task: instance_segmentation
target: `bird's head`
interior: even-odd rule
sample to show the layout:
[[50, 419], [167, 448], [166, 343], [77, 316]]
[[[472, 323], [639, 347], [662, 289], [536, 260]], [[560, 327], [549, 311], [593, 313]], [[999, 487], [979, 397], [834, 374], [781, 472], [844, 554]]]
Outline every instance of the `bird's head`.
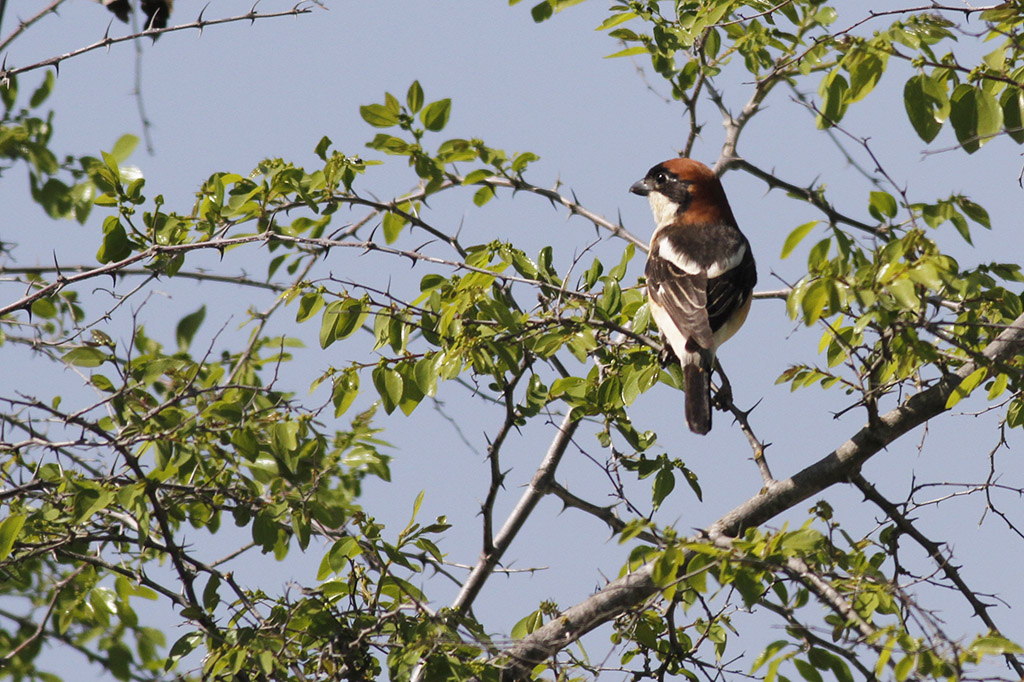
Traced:
[[686, 158], [673, 158], [651, 168], [645, 177], [630, 187], [631, 192], [648, 198], [657, 227], [672, 223], [703, 223], [726, 222], [736, 225], [719, 179], [711, 169], [701, 162]]

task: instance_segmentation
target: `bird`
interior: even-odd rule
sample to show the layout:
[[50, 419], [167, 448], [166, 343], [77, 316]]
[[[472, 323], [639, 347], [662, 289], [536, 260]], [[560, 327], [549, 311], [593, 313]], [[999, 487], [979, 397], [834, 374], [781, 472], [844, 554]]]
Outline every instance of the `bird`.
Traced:
[[630, 186], [631, 192], [648, 198], [656, 225], [650, 241], [645, 271], [650, 313], [668, 346], [680, 362], [683, 371], [686, 421], [691, 431], [702, 435], [709, 432], [712, 424], [710, 382], [717, 349], [741, 327], [747, 316], [757, 278], [755, 261], [748, 241], [737, 225], [721, 182], [712, 169], [700, 162], [689, 158], [673, 158], [651, 168], [644, 178]]
[[[143, 30], [166, 28], [169, 16], [173, 7], [173, 0], [141, 0], [141, 10], [146, 16], [146, 23]], [[134, 8], [131, 0], [98, 0], [121, 21], [127, 23], [130, 15]]]

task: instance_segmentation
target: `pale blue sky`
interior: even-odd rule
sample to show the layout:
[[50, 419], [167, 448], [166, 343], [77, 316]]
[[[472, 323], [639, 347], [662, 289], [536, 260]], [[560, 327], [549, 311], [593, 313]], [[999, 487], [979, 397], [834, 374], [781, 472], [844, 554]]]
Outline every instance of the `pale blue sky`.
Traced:
[[[156, 154], [139, 149], [131, 160], [147, 176], [146, 195], [163, 194], [168, 207], [187, 213], [200, 182], [215, 170], [246, 173], [267, 156], [313, 166], [313, 148], [324, 134], [346, 153], [383, 158], [363, 146], [376, 133], [359, 118], [358, 106], [382, 100], [385, 89], [402, 97], [414, 78], [422, 83], [427, 99], [453, 98], [450, 124], [437, 139], [480, 137], [491, 146], [541, 155], [530, 180], [544, 186], [559, 180], [587, 206], [646, 238], [652, 223], [646, 202], [628, 193], [629, 185], [683, 144], [687, 129], [682, 107], [653, 95], [630, 59], [602, 59], [619, 47], [596, 28], [606, 14], [607, 2], [592, 0], [537, 26], [530, 18], [528, 1], [511, 8], [501, 1], [334, 2], [305, 16], [210, 27], [201, 38], [192, 30], [143, 43], [143, 92]], [[900, 105], [902, 66], [894, 63], [876, 93], [852, 109], [844, 125], [866, 138], [890, 174], [921, 202], [963, 191], [990, 210], [995, 230], [974, 230], [976, 249], [964, 247], [948, 225], [943, 243], [963, 263], [1021, 259], [1020, 148], [999, 140], [970, 158], [958, 151], [925, 157]], [[829, 416], [848, 402], [840, 392], [809, 389], [795, 393], [773, 382], [791, 361], [813, 361], [821, 330], [803, 330], [785, 317], [779, 301], [760, 301], [745, 328], [721, 353], [741, 406], [763, 401], [753, 417], [777, 477], [784, 477], [828, 453], [864, 421], [857, 410], [836, 421]], [[409, 418], [380, 418], [395, 449], [393, 484], [367, 486], [367, 511], [400, 529], [417, 489], [427, 489], [422, 518], [447, 513], [456, 526], [441, 546], [453, 561], [473, 564], [479, 551], [478, 504], [486, 492], [485, 435], [499, 428], [497, 416], [462, 425], [476, 451], [470, 451], [426, 405]], [[619, 571], [624, 554], [599, 523], [549, 501], [542, 504], [509, 555], [517, 567], [551, 566], [533, 577], [494, 577], [477, 602], [477, 613], [493, 632], [506, 631], [542, 598], [569, 607]], [[706, 499], [702, 505], [681, 487], [660, 518], [686, 530], [704, 525], [757, 492], [761, 484], [742, 433], [719, 413], [711, 437], [693, 437], [681, 422], [682, 395], [660, 386], [639, 400], [633, 417], [657, 426], [662, 450], [683, 458], [701, 477]], [[54, 150], [96, 155], [126, 132], [142, 134], [133, 91], [135, 50], [125, 43], [64, 62], [50, 106], [56, 108]], [[802, 106], [780, 86], [743, 136], [739, 154], [797, 184], [823, 179], [840, 210], [867, 219], [866, 182], [842, 160]], [[466, 244], [510, 238], [531, 254], [553, 242], [562, 267], [599, 236], [579, 218], [569, 220], [536, 197], [503, 195], [480, 211], [465, 197], [436, 197], [431, 218], [444, 230], [461, 226]], [[987, 472], [987, 452], [995, 442], [993, 417], [939, 419], [920, 453], [916, 434], [875, 458], [864, 472], [898, 500], [905, 494], [910, 476], [953, 481], [981, 480]], [[18, 264], [89, 263], [94, 259], [102, 210], [96, 210], [88, 226], [51, 221], [27, 199], [25, 172], [16, 167], [0, 180], [0, 240], [17, 242]], [[821, 216], [734, 172], [723, 179], [737, 218], [755, 248], [762, 291], [799, 277], [811, 238], [787, 261], [778, 259], [783, 239], [795, 226]], [[10, 47], [6, 63], [17, 67], [102, 38], [111, 16], [94, 3], [72, 0]], [[985, 592], [1018, 591], [1015, 579], [971, 560], [991, 548], [992, 536], [975, 531], [981, 507], [942, 505], [920, 521], [937, 539], [949, 532], [968, 581]], [[176, 318], [205, 300], [212, 312], [228, 311], [237, 298], [231, 289], [184, 283], [149, 304], [170, 336]], [[514, 468], [499, 509], [510, 510], [552, 434], [538, 425], [506, 449], [506, 464]], [[577, 452], [571, 452], [558, 479], [601, 504], [608, 492], [602, 471]], [[390, 276], [394, 282], [409, 282], [403, 263], [334, 253], [325, 267], [350, 276]], [[300, 395], [325, 366], [345, 364], [344, 347], [321, 352], [309, 327], [310, 351], [285, 374]], [[309, 583], [319, 559], [314, 546], [310, 559], [250, 559], [272, 588], [292, 579]], [[410, 189], [416, 179], [399, 159], [387, 159], [359, 184], [385, 198]], [[876, 512], [848, 490], [832, 489], [825, 495], [859, 531], [869, 529]], [[722, 135], [717, 112], [705, 101], [698, 117], [707, 123], [693, 156], [710, 164], [717, 158]], [[1, 362], [0, 383], [49, 394], [34, 365]], [[739, 110], [749, 93], [749, 74], [734, 69], [721, 80], [729, 107]], [[264, 271], [254, 252], [201, 262], [230, 273]], [[7, 6], [3, 33], [38, 7], [36, 0], [12, 0]], [[211, 1], [207, 18], [245, 13], [250, 2]], [[193, 20], [204, 4], [178, 0], [174, 23]], [[1024, 639], [1021, 616], [1000, 609], [996, 620], [1016, 628], [1017, 640]], [[864, 5], [840, 1], [840, 25], [852, 23]], [[594, 252], [615, 260], [623, 243], [605, 240]], [[219, 325], [210, 316], [196, 343], [208, 343]], [[20, 76], [22, 93], [31, 91], [42, 72]], [[292, 5], [265, 0], [258, 9], [269, 13]], [[456, 416], [466, 400], [455, 391], [448, 407]], [[447, 585], [436, 592], [438, 608], [455, 594]], [[589, 434], [579, 440], [590, 453], [602, 454]], [[810, 501], [786, 516], [800, 524]], [[954, 139], [947, 129], [932, 146], [947, 147]], [[1000, 558], [1021, 560], [1019, 548], [1009, 546]], [[72, 374], [57, 372], [52, 379], [78, 384]], [[19, 295], [0, 284], [4, 302]], [[850, 148], [870, 171], [870, 163], [859, 149]], [[756, 655], [757, 643], [734, 648]], [[978, 396], [963, 411], [983, 408]], [[240, 323], [245, 307], [229, 311]], [[650, 484], [632, 486], [642, 498]], [[127, 30], [115, 22], [112, 36]]]

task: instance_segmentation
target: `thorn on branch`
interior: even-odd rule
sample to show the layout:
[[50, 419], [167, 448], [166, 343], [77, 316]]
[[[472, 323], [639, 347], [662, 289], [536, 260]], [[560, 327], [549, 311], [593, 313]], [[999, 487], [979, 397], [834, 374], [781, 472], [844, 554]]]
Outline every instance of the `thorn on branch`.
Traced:
[[56, 274], [56, 278], [58, 283], [63, 284], [66, 280], [60, 268], [55, 251], [52, 252], [52, 253]]

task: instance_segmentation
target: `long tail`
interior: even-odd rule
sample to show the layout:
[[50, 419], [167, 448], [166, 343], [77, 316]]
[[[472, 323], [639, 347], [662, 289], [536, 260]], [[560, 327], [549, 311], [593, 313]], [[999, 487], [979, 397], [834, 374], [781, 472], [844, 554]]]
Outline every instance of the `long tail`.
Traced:
[[710, 395], [710, 371], [699, 363], [688, 363], [683, 365], [685, 400], [685, 412], [688, 425], [692, 432], [703, 435], [708, 433], [712, 426], [712, 415]]

